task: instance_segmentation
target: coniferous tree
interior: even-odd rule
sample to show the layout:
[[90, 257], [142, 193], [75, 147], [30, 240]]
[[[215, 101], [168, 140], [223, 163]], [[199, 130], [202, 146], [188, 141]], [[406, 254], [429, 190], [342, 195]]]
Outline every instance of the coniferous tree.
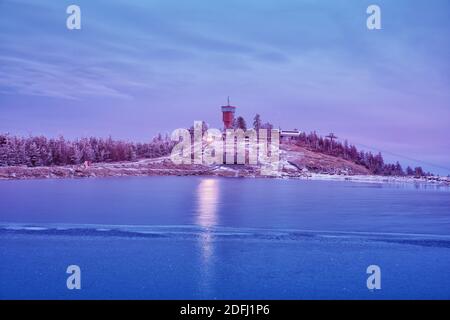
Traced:
[[269, 130], [269, 131], [273, 129], [273, 125], [271, 123], [267, 122], [265, 124], [264, 122], [261, 126], [261, 129], [265, 129]]
[[256, 114], [253, 121], [253, 127], [256, 131], [257, 133], [261, 127], [262, 123], [261, 118], [259, 114]]
[[406, 175], [411, 176], [413, 176], [414, 175], [414, 171], [409, 165], [406, 169]]
[[247, 130], [247, 125], [245, 119], [241, 116], [237, 117], [236, 120], [235, 129], [241, 129], [245, 131]]
[[415, 167], [414, 172], [414, 176], [418, 177], [422, 177], [426, 175], [425, 174], [422, 168], [419, 166], [420, 167]]

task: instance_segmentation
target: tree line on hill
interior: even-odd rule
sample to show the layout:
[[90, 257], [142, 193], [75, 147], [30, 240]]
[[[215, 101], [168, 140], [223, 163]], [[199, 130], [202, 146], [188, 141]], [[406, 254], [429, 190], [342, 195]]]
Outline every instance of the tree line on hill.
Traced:
[[398, 161], [394, 164], [389, 163], [385, 163], [382, 154], [379, 152], [375, 154], [356, 149], [356, 146], [349, 144], [347, 140], [342, 143], [325, 137], [319, 136], [315, 131], [308, 134], [302, 132], [299, 136], [293, 139], [294, 143], [299, 146], [304, 147], [310, 150], [337, 157], [354, 162], [367, 168], [372, 174], [390, 176], [415, 176], [419, 177], [433, 175], [430, 173], [425, 171], [419, 166], [414, 168], [414, 169], [409, 166], [404, 170]]
[[[73, 140], [67, 140], [61, 136], [55, 139], [42, 136], [19, 137], [6, 134], [0, 134], [0, 166], [26, 165], [31, 167], [36, 166], [67, 165], [77, 165], [86, 162], [106, 162], [129, 161], [145, 158], [154, 158], [169, 155], [176, 142], [171, 140], [168, 135], [163, 136], [160, 134], [147, 143], [136, 143], [119, 140], [114, 140], [110, 137], [105, 139], [93, 137]], [[404, 170], [398, 161], [394, 164], [385, 163], [381, 153], [374, 154], [360, 150], [346, 141], [342, 143], [338, 141], [333, 141], [325, 137], [319, 136], [315, 131], [307, 134], [302, 132], [298, 137], [289, 138], [289, 142], [313, 151], [345, 159], [365, 167], [373, 174], [391, 176], [415, 176], [419, 177], [431, 175], [420, 167], [411, 168], [409, 166]], [[253, 120], [253, 128], [257, 131], [261, 129], [272, 129], [273, 125], [267, 121], [263, 123], [260, 115], [256, 114]], [[243, 117], [239, 116], [234, 120], [234, 128], [247, 129], [247, 123]], [[203, 122], [203, 130], [207, 130], [207, 124]]]
[[[395, 164], [385, 163], [381, 153], [374, 154], [357, 149], [355, 145], [350, 145], [346, 139], [343, 143], [320, 136], [315, 132], [307, 134], [303, 132], [297, 137], [293, 137], [288, 140], [299, 146], [304, 147], [312, 151], [342, 158], [363, 166], [367, 168], [372, 174], [390, 176], [415, 176], [419, 177], [432, 175], [431, 173], [425, 172], [420, 166], [413, 169], [409, 166], [404, 170], [398, 161]], [[273, 125], [267, 122], [263, 124], [260, 115], [256, 114], [253, 120], [253, 129], [258, 130], [261, 128], [272, 129]], [[238, 128], [245, 129], [246, 124], [242, 117], [238, 117], [236, 122]]]
[[135, 143], [127, 141], [118, 140], [114, 140], [110, 137], [105, 139], [92, 137], [73, 140], [67, 140], [61, 136], [55, 139], [48, 139], [43, 136], [17, 137], [6, 134], [0, 134], [0, 166], [5, 166], [26, 165], [31, 167], [38, 166], [65, 165], [76, 165], [84, 163], [85, 161], [94, 162], [104, 162], [133, 161], [142, 158], [154, 158], [170, 154], [174, 144], [167, 135], [163, 136], [160, 134], [148, 143]]
[[[289, 138], [289, 142], [308, 149], [312, 151], [341, 158], [363, 166], [367, 168], [373, 175], [398, 176], [413, 176], [420, 177], [433, 175], [431, 173], [425, 172], [420, 166], [413, 168], [409, 166], [404, 170], [398, 161], [395, 164], [385, 163], [381, 153], [374, 154], [357, 149], [356, 146], [349, 144], [346, 139], [343, 143], [320, 136], [315, 132], [307, 133], [302, 132], [298, 137]], [[269, 122], [263, 122], [260, 115], [257, 113], [253, 119], [253, 128], [258, 132], [259, 129], [273, 129], [273, 125]], [[248, 128], [246, 120], [242, 116], [238, 116], [234, 119], [233, 126], [234, 129], [238, 129], [247, 130]], [[205, 132], [209, 127], [204, 121], [202, 124], [202, 131]], [[188, 130], [193, 133], [194, 128], [192, 127]]]

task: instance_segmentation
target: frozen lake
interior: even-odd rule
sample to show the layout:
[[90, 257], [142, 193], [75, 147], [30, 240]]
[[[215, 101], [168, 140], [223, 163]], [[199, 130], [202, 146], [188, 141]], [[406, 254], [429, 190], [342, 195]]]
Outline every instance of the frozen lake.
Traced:
[[[0, 181], [0, 298], [61, 298], [242, 299], [309, 299], [324, 298], [328, 299], [433, 298], [450, 298], [450, 190], [444, 187], [316, 181], [262, 179], [233, 179], [194, 177], [128, 177], [99, 179]], [[382, 290], [371, 291], [366, 288], [366, 267], [373, 264], [379, 265], [382, 271]], [[82, 271], [82, 289], [78, 291], [66, 289], [66, 267], [72, 264], [79, 265]]]

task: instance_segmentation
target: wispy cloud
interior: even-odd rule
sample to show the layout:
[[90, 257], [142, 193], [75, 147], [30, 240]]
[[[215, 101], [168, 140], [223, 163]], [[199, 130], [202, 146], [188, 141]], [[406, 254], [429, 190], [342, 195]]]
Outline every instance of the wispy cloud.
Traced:
[[[117, 0], [77, 0], [82, 10], [82, 31], [68, 31], [65, 26], [67, 2], [46, 0], [2, 0], [0, 6], [0, 109], [10, 128], [36, 126], [30, 121], [25, 121], [18, 109], [35, 108], [52, 115], [58, 106], [60, 124], [78, 130], [79, 123], [67, 116], [70, 108], [95, 109], [99, 117], [106, 114], [112, 119], [107, 134], [117, 132], [127, 136], [144, 135], [150, 130], [170, 130], [172, 125], [184, 125], [199, 116], [219, 122], [216, 107], [230, 94], [234, 102], [243, 106], [238, 111], [248, 118], [257, 112], [277, 125], [312, 130], [340, 131], [347, 136], [383, 143], [387, 136], [396, 145], [407, 145], [419, 141], [416, 148], [425, 147], [425, 141], [418, 139], [425, 131], [427, 137], [435, 137], [436, 153], [449, 157], [448, 151], [440, 151], [438, 146], [448, 145], [441, 129], [450, 125], [449, 61], [450, 47], [450, 22], [446, 14], [450, 8], [449, 0], [436, 0], [426, 3], [421, 0], [376, 1], [382, 8], [383, 30], [370, 33], [365, 26], [367, 1], [289, 0], [214, 0], [165, 0], [137, 1]], [[135, 123], [142, 123], [143, 130], [138, 129]]]

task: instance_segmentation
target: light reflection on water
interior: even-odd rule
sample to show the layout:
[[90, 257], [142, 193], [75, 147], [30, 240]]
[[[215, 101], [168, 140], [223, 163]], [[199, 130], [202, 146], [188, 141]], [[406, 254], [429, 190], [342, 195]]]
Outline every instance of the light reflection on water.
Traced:
[[201, 226], [207, 228], [213, 227], [217, 224], [217, 220], [219, 199], [219, 179], [204, 179], [200, 181], [197, 190], [197, 223]]
[[214, 258], [214, 245], [212, 237], [211, 228], [217, 225], [218, 219], [219, 191], [219, 185], [220, 181], [217, 179], [202, 179], [198, 185], [196, 194], [197, 196], [197, 202], [196, 215], [197, 213], [196, 223], [205, 229], [205, 230], [200, 239], [200, 247], [202, 258], [202, 265], [203, 269], [202, 276], [202, 280], [200, 284], [201, 291], [205, 294], [214, 294], [211, 291], [213, 287], [211, 283], [211, 279], [213, 276], [213, 263], [212, 259]]

